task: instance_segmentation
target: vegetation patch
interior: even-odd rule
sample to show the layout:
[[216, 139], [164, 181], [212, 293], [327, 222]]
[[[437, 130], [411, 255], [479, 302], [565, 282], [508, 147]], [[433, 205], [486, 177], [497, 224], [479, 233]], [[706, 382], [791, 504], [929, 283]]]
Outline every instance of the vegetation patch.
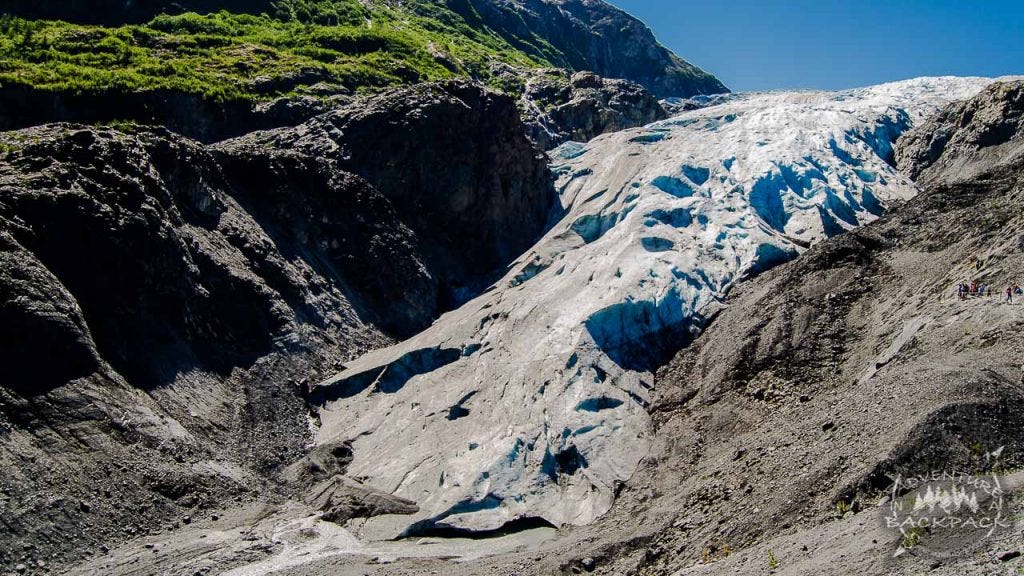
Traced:
[[506, 89], [490, 70], [496, 62], [524, 68], [548, 65], [545, 60], [527, 55], [484, 26], [471, 26], [462, 16], [438, 3], [420, 0], [392, 4], [380, 0], [365, 5], [356, 0], [292, 0], [274, 3], [271, 13], [255, 14], [228, 13], [161, 15], [144, 24], [106, 27], [45, 20], [29, 20], [8, 16], [0, 16], [0, 85], [23, 85], [46, 91], [79, 92], [173, 90], [219, 100], [238, 99], [270, 99], [284, 94], [371, 90], [394, 85], [468, 76]]

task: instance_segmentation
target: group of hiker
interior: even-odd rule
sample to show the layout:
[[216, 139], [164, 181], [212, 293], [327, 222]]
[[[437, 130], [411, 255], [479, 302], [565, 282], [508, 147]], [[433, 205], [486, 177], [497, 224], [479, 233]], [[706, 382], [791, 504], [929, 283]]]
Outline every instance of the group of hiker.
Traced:
[[1024, 289], [1019, 285], [1013, 284], [1006, 286], [1005, 291], [999, 288], [976, 281], [971, 283], [963, 283], [959, 285], [957, 295], [959, 300], [966, 300], [970, 297], [986, 297], [991, 298], [997, 295], [1005, 296], [1004, 302], [1013, 303], [1014, 297], [1019, 297], [1024, 296]]

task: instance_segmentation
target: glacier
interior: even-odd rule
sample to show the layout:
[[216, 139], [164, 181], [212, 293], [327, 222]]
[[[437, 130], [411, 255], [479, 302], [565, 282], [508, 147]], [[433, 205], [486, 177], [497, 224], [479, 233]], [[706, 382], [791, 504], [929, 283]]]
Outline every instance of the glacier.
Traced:
[[974, 96], [992, 79], [927, 78], [839, 92], [783, 92], [728, 95], [712, 99], [712, 105], [643, 127], [602, 136], [586, 144], [569, 142], [549, 153], [561, 207], [546, 235], [482, 295], [438, 319], [429, 329], [402, 343], [361, 357], [313, 390], [320, 407], [316, 443], [351, 441], [355, 455], [348, 474], [373, 487], [417, 502], [420, 512], [412, 516], [374, 518], [355, 527], [364, 538], [386, 538], [456, 531], [487, 532], [527, 520], [555, 525], [585, 525], [610, 509], [617, 485], [630, 477], [647, 451], [653, 427], [647, 411], [654, 392], [654, 370], [693, 338], [720, 306], [732, 284], [794, 258], [818, 241], [869, 222], [916, 193], [915, 185], [890, 165], [897, 136], [949, 102]]

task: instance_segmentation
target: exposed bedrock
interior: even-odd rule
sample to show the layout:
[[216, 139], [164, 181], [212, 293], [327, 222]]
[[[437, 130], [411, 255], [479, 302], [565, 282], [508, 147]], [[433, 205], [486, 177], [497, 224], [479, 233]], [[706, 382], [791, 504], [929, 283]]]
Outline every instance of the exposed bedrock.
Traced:
[[640, 85], [628, 81], [603, 78], [588, 72], [571, 73], [560, 69], [545, 69], [527, 74], [524, 89], [519, 103], [530, 139], [542, 150], [549, 150], [566, 141], [586, 142], [601, 134], [645, 125], [668, 116], [666, 111], [652, 94]]
[[[162, 126], [176, 133], [204, 142], [212, 142], [238, 136], [256, 130], [295, 125], [349, 101], [348, 97], [335, 93], [324, 96], [287, 96], [264, 102], [256, 102], [246, 99], [217, 100], [200, 95], [161, 89], [137, 92], [127, 92], [118, 88], [81, 92], [43, 90], [23, 85], [10, 84], [0, 87], [0, 130], [10, 130], [57, 122], [93, 124], [129, 122]], [[298, 71], [293, 81], [316, 82], [307, 76], [318, 72]], [[285, 78], [274, 89], [286, 89], [292, 80]]]
[[965, 181], [976, 177], [980, 171], [988, 170], [1001, 163], [1014, 163], [1024, 151], [1019, 140], [1019, 134], [1024, 123], [1024, 89], [1019, 81], [994, 83], [976, 98], [961, 102], [947, 108], [901, 140], [896, 159], [901, 169], [917, 180], [927, 183], [958, 180]]
[[276, 148], [335, 161], [339, 167], [362, 176], [391, 201], [401, 220], [418, 235], [429, 271], [442, 286], [442, 309], [478, 293], [502, 268], [525, 251], [544, 231], [555, 204], [550, 173], [545, 162], [527, 141], [514, 99], [470, 82], [454, 81], [398, 89], [325, 114], [296, 127], [255, 133], [218, 145], [226, 150]]
[[391, 202], [361, 178], [338, 168], [336, 161], [288, 150], [253, 148], [229, 141], [213, 148], [213, 154], [233, 186], [234, 196], [247, 212], [254, 215], [291, 255], [305, 259], [322, 277], [339, 277], [350, 294], [350, 299], [364, 311], [366, 318], [389, 333], [400, 337], [411, 335], [428, 325], [438, 315], [438, 281], [428, 272], [417, 236], [400, 222]]

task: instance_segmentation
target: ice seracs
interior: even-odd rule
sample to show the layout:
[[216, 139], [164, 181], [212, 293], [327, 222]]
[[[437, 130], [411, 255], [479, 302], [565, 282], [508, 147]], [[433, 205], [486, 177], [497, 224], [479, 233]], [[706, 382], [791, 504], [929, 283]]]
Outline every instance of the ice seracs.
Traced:
[[563, 212], [552, 229], [487, 292], [436, 321], [430, 329], [396, 346], [363, 357], [315, 390], [322, 407], [318, 441], [352, 440], [355, 458], [348, 472], [375, 487], [417, 502], [421, 511], [416, 516], [374, 519], [363, 528], [367, 534], [390, 536], [448, 530], [489, 531], [523, 519], [558, 524], [586, 524], [610, 508], [616, 485], [631, 475], [646, 452], [651, 425], [646, 408], [652, 397], [653, 370], [698, 331], [735, 281], [793, 258], [816, 241], [877, 219], [891, 203], [909, 199], [917, 189], [889, 165], [894, 140], [914, 123], [951, 101], [971, 97], [991, 80], [934, 77], [841, 92], [764, 93], [723, 97], [714, 104], [648, 126], [599, 137], [587, 144], [566, 143], [550, 154]]

